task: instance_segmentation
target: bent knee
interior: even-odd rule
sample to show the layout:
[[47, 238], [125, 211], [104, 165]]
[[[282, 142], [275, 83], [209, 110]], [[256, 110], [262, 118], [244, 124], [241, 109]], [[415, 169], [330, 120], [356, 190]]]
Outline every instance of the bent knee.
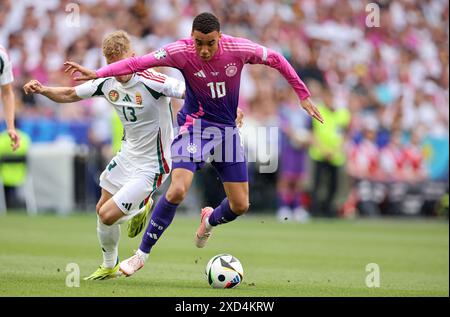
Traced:
[[187, 192], [187, 188], [186, 188], [182, 185], [175, 185], [170, 187], [166, 194], [166, 199], [170, 202], [176, 204], [177, 204], [181, 203], [186, 196]]
[[98, 214], [100, 221], [104, 224], [109, 226], [115, 223], [116, 220], [111, 212], [109, 212], [109, 210], [103, 207], [100, 207], [98, 211]]
[[238, 215], [241, 215], [247, 212], [249, 208], [249, 202], [247, 201], [248, 202], [242, 201], [244, 202], [237, 202], [231, 203], [230, 201], [230, 207], [233, 212]]

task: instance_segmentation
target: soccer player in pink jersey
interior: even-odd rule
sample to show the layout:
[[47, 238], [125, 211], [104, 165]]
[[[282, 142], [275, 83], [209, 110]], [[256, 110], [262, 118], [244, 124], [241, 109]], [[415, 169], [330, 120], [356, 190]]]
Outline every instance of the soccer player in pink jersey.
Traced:
[[[281, 54], [246, 39], [232, 37], [221, 33], [219, 20], [212, 13], [202, 13], [194, 18], [191, 37], [171, 43], [156, 51], [143, 56], [128, 58], [93, 71], [72, 62], [66, 62], [66, 71], [73, 75], [77, 71], [82, 74], [74, 80], [85, 80], [103, 77], [124, 75], [159, 66], [173, 67], [181, 71], [185, 79], [186, 93], [184, 107], [177, 113], [177, 119], [180, 129], [172, 144], [172, 179], [168, 191], [161, 197], [156, 205], [139, 249], [134, 256], [122, 262], [120, 266], [122, 272], [128, 276], [142, 268], [153, 246], [173, 220], [177, 207], [184, 199], [192, 183], [194, 172], [202, 167], [209, 160], [220, 176], [227, 196], [217, 208], [208, 207], [202, 208], [200, 225], [195, 235], [195, 245], [200, 248], [204, 247], [214, 226], [233, 221], [249, 209], [249, 193], [247, 168], [239, 132], [235, 127], [236, 112], [238, 105], [241, 72], [244, 64], [263, 64], [276, 69], [282, 74], [293, 88], [300, 100], [301, 105], [309, 115], [323, 123], [321, 114], [309, 98], [310, 92], [291, 66]], [[228, 134], [230, 127], [233, 132]]]

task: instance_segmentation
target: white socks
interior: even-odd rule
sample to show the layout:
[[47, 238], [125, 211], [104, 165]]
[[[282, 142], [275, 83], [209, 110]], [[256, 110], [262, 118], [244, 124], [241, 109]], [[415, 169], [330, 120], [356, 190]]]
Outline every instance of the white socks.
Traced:
[[118, 252], [118, 245], [120, 237], [120, 225], [116, 223], [110, 226], [103, 224], [99, 218], [97, 218], [97, 233], [100, 244], [102, 248], [103, 258], [103, 267], [108, 268], [113, 268], [117, 264]]
[[[145, 210], [145, 205], [144, 207], [120, 218], [114, 224], [110, 226], [103, 224], [97, 216], [97, 233], [103, 255], [103, 262], [102, 266], [106, 268], [113, 268], [117, 264], [118, 252], [118, 247], [120, 236], [120, 224], [124, 223]], [[144, 261], [148, 258], [148, 254], [146, 254], [139, 250], [143, 255], [141, 257]]]
[[137, 254], [144, 262], [148, 259], [149, 255], [149, 253], [146, 253], [142, 251], [139, 248], [136, 252], [136, 256]]
[[212, 229], [213, 227], [209, 222], [209, 217], [207, 217], [205, 222], [205, 226], [208, 231]]

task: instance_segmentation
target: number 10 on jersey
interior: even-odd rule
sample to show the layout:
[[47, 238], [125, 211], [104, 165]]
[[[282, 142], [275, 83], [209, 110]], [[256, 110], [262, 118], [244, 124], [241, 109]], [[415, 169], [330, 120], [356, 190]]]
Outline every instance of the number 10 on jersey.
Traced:
[[225, 82], [219, 82], [213, 83], [215, 82], [211, 82], [206, 85], [210, 88], [211, 91], [211, 95], [213, 99], [216, 98], [220, 98], [225, 96], [226, 95], [226, 91]]

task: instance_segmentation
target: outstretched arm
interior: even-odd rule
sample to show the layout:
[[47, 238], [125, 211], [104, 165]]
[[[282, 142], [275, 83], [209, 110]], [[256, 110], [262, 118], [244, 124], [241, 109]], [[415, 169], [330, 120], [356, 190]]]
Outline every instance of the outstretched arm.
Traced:
[[76, 94], [75, 87], [49, 87], [42, 85], [38, 80], [32, 80], [26, 84], [25, 84], [23, 88], [26, 94], [34, 93], [37, 94], [41, 94], [52, 100], [56, 102], [63, 103], [69, 103], [79, 101], [83, 99]]
[[160, 62], [153, 56], [154, 52], [143, 56], [132, 57], [121, 60], [103, 67], [96, 71], [86, 68], [74, 62], [65, 62], [64, 64], [66, 67], [65, 72], [73, 75], [77, 72], [81, 73], [81, 75], [77, 77], [74, 77], [74, 80], [78, 81], [115, 76], [120, 76], [130, 74], [148, 69], [157, 66], [170, 66]]
[[316, 119], [323, 124], [323, 119], [319, 111], [313, 103], [310, 98], [311, 95], [308, 89], [304, 83], [299, 77], [296, 72], [284, 56], [272, 50], [264, 48], [263, 46], [262, 50], [264, 55], [264, 50], [266, 50], [266, 59], [264, 64], [278, 70], [289, 83], [295, 91], [300, 100], [301, 105], [309, 115]]
[[85, 80], [108, 77], [125, 75], [134, 73], [158, 66], [164, 66], [177, 68], [181, 68], [186, 61], [182, 53], [187, 50], [186, 43], [179, 41], [167, 45], [164, 47], [154, 52], [141, 56], [127, 58], [105, 66], [95, 71], [88, 69], [74, 62], [65, 62], [64, 64], [66, 67], [65, 71], [72, 75], [76, 72], [80, 72], [82, 76], [75, 77], [74, 80]]
[[[275, 51], [247, 40], [241, 39], [241, 45], [249, 45], [251, 46], [244, 46], [247, 50], [246, 62], [253, 64], [263, 64], [276, 69], [279, 71], [292, 87], [295, 91], [300, 100], [301, 105], [308, 114], [323, 124], [323, 119], [319, 111], [310, 99], [311, 94], [305, 84], [299, 77], [296, 72], [284, 56]], [[248, 47], [253, 48], [249, 51]], [[250, 53], [251, 50], [254, 53]], [[237, 44], [239, 48], [239, 43]]]

